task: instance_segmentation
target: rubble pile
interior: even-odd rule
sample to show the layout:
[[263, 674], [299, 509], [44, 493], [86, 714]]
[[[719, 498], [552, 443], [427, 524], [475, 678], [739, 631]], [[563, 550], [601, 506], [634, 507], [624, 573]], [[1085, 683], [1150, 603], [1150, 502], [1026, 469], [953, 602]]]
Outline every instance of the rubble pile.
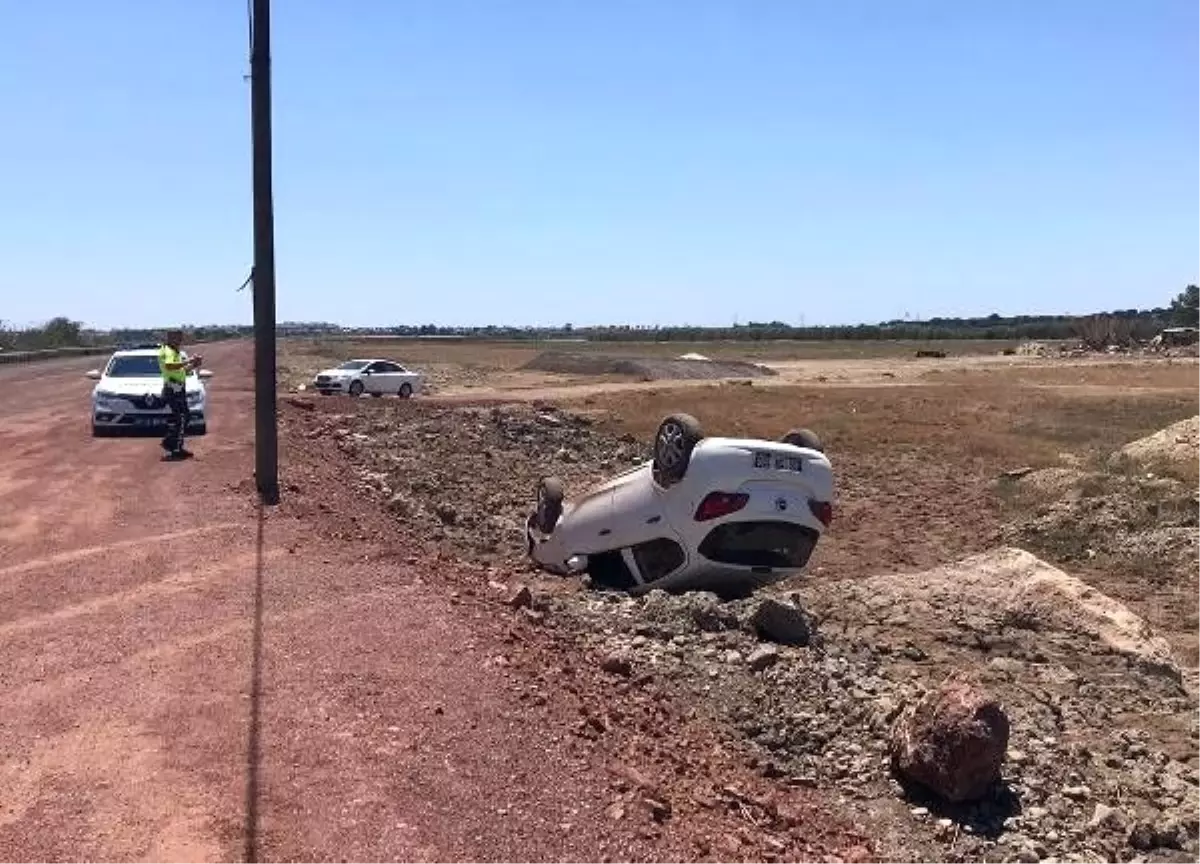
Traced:
[[[637, 600], [614, 594], [575, 594], [551, 600], [547, 619], [576, 632], [597, 658], [618, 658], [629, 676], [654, 675], [670, 681], [688, 705], [736, 729], [757, 751], [761, 771], [787, 784], [836, 790], [845, 806], [888, 836], [896, 856], [918, 860], [1132, 860], [1155, 837], [1158, 856], [1195, 854], [1197, 830], [1196, 707], [1164, 645], [1125, 609], [1024, 552], [1005, 550], [926, 573], [810, 585], [791, 596], [774, 591], [724, 604], [711, 594], [670, 595], [657, 591]], [[951, 730], [949, 749], [959, 757], [945, 779], [925, 773], [925, 789], [908, 781], [920, 772], [913, 751], [897, 760], [897, 738], [920, 739], [913, 718], [934, 718]], [[779, 617], [781, 607], [804, 624], [805, 638], [790, 644], [774, 643], [758, 622]], [[973, 689], [962, 692], [949, 676], [970, 673]], [[925, 708], [950, 704], [949, 718]]]
[[395, 518], [398, 531], [429, 541], [446, 544], [472, 560], [524, 567], [524, 523], [534, 505], [537, 482], [543, 475], [561, 476], [570, 495], [611, 474], [649, 459], [649, 448], [629, 436], [615, 437], [596, 431], [592, 417], [543, 405], [507, 405], [488, 407], [441, 407], [415, 401], [408, 403], [365, 403], [354, 413], [316, 413], [306, 434], [316, 438], [327, 438], [352, 459], [363, 493], [378, 495]]
[[[918, 860], [1194, 860], [1197, 854], [1198, 734], [1195, 696], [1166, 644], [1123, 604], [1019, 549], [1003, 549], [923, 572], [851, 580], [805, 579], [727, 603], [705, 592], [675, 596], [656, 590], [643, 597], [579, 589], [576, 581], [534, 578], [525, 564], [522, 528], [539, 476], [556, 473], [570, 493], [649, 457], [646, 443], [605, 433], [589, 415], [538, 405], [451, 407], [414, 402], [356, 403], [352, 413], [296, 412], [307, 436], [326, 439], [350, 464], [363, 494], [375, 495], [394, 516], [397, 532], [423, 545], [431, 541], [466, 563], [464, 570], [511, 586], [496, 595], [495, 614], [524, 616], [571, 639], [607, 674], [631, 686], [651, 678], [676, 695], [691, 716], [718, 722], [746, 743], [762, 775], [791, 787], [811, 787], [831, 794], [851, 818], [871, 829], [891, 858]], [[1132, 515], [1114, 512], [1095, 542]], [[951, 762], [972, 768], [965, 777], [946, 770]], [[1085, 474], [1053, 478], [1069, 489]], [[971, 690], [955, 690], [958, 675], [969, 676]]]

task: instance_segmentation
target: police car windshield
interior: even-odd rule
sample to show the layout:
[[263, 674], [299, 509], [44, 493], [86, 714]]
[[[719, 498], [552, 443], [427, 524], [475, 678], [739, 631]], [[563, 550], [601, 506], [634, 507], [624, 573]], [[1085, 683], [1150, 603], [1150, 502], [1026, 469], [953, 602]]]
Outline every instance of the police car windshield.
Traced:
[[157, 357], [149, 355], [126, 355], [112, 358], [105, 374], [109, 377], [160, 377], [160, 372]]
[[337, 368], [341, 370], [354, 371], [362, 369], [369, 365], [367, 361], [349, 361], [342, 364]]

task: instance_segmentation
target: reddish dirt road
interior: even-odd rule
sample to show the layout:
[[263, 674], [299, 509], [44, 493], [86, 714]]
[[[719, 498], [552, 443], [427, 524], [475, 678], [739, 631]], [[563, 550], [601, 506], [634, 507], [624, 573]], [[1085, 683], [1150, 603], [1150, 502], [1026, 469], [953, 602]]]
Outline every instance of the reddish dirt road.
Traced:
[[[546, 653], [553, 645], [537, 627], [471, 588], [453, 594], [438, 585], [445, 562], [430, 550], [400, 549], [387, 543], [387, 527], [311, 443], [285, 438], [283, 505], [261, 513], [254, 498], [249, 344], [206, 346], [207, 365], [212, 369], [210, 435], [192, 442], [196, 460], [163, 464], [155, 438], [91, 439], [87, 428], [88, 360], [0, 370], [0, 752], [0, 860], [237, 860], [242, 859], [435, 860], [654, 859], [824, 856], [852, 842], [805, 799], [792, 799], [775, 847], [758, 846], [736, 815], [676, 797], [671, 818], [614, 817], [610, 802], [636, 778], [671, 767], [667, 797], [682, 784], [753, 783], [717, 740], [671, 713], [652, 690], [623, 695]], [[591, 737], [572, 734], [589, 700], [622, 700], [630, 727]], [[688, 740], [697, 757], [668, 759], [672, 742], [643, 737], [657, 723]], [[613, 766], [641, 764], [614, 780]]]

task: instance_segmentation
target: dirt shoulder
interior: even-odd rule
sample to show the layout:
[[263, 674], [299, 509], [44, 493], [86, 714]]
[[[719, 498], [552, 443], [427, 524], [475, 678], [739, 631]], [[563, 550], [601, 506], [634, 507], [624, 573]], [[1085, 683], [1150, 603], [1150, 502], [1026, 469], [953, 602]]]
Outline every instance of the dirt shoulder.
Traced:
[[654, 680], [611, 677], [578, 660], [531, 615], [511, 610], [485, 591], [487, 580], [431, 546], [399, 537], [373, 503], [361, 501], [341, 464], [284, 409], [284, 504], [261, 512], [254, 499], [249, 345], [237, 343], [206, 349], [213, 378], [210, 435], [194, 441], [195, 461], [164, 465], [155, 440], [87, 438], [87, 383], [75, 368], [38, 368], [10, 377], [1, 396], [0, 444], [9, 456], [0, 468], [0, 695], [0, 780], [7, 792], [0, 816], [0, 857], [11, 860], [95, 859], [216, 860], [251, 858], [449, 860], [826, 858], [861, 842], [841, 828], [811, 791], [774, 792], [770, 818], [747, 821], [745, 806], [716, 793], [727, 786], [758, 795], [757, 779], [714, 731], [675, 707]]

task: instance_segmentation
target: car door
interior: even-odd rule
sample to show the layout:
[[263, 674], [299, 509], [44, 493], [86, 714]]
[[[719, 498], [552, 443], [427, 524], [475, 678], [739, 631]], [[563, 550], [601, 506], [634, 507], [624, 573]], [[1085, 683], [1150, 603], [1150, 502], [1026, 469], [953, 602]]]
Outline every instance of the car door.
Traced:
[[364, 387], [365, 392], [373, 394], [381, 394], [386, 392], [387, 382], [388, 377], [382, 368], [386, 365], [381, 361], [377, 361], [366, 367], [361, 377]]
[[402, 370], [396, 363], [382, 361], [377, 365], [381, 366], [378, 374], [380, 379], [380, 392], [388, 394], [396, 394], [399, 389], [402, 377], [400, 373]]

